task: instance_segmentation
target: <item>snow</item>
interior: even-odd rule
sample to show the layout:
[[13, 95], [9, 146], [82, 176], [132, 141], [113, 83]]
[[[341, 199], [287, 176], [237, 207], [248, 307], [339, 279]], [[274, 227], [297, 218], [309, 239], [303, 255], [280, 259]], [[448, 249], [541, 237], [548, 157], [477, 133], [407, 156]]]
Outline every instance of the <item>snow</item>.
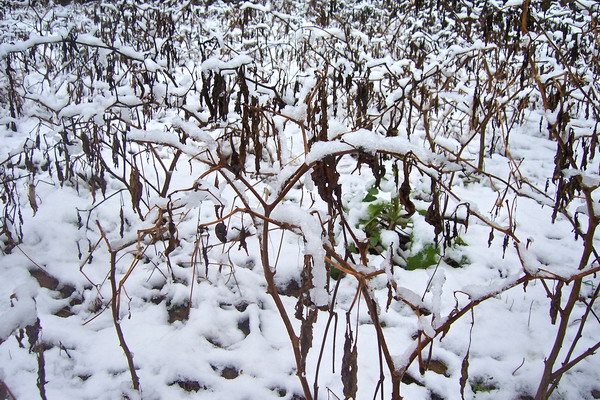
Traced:
[[321, 160], [329, 155], [341, 152], [349, 151], [354, 150], [352, 146], [346, 143], [342, 142], [316, 142], [311, 148], [310, 152], [306, 155], [305, 162], [308, 166], [309, 165]]
[[506, 7], [515, 7], [520, 6], [523, 4], [523, 0], [507, 0], [505, 4], [503, 5]]
[[246, 1], [240, 6], [240, 10], [250, 9], [259, 10], [257, 11], [267, 12], [271, 11], [271, 7], [253, 3]]
[[11, 307], [0, 315], [3, 322], [0, 331], [0, 343], [6, 340], [13, 333], [18, 329], [22, 329], [29, 325], [33, 325], [37, 318], [36, 306], [34, 300], [37, 290], [33, 285], [27, 283], [21, 285], [16, 288], [15, 293], [10, 297], [13, 298]]
[[[0, 156], [0, 281], [0, 378], [19, 399], [39, 398], [40, 355], [44, 352], [46, 398], [109, 399], [297, 399], [303, 397], [293, 345], [306, 354], [303, 374], [311, 390], [319, 386], [319, 399], [343, 398], [342, 365], [345, 331], [352, 330], [358, 349], [358, 398], [390, 398], [391, 378], [362, 288], [373, 298], [393, 367], [420, 383], [401, 383], [401, 396], [412, 399], [459, 398], [462, 361], [469, 355], [469, 379], [463, 399], [516, 399], [534, 396], [559, 327], [550, 320], [557, 299], [564, 308], [575, 279], [585, 275], [575, 308], [567, 323], [566, 341], [554, 369], [560, 368], [598, 286], [597, 233], [587, 242], [581, 236], [600, 216], [600, 172], [596, 136], [597, 118], [590, 100], [599, 84], [586, 56], [596, 44], [585, 34], [600, 10], [592, 0], [571, 4], [529, 5], [532, 17], [551, 26], [548, 38], [534, 26], [526, 37], [511, 23], [504, 38], [519, 45], [509, 50], [491, 34], [484, 38], [478, 27], [485, 9], [504, 21], [520, 17], [523, 0], [459, 1], [453, 14], [421, 2], [402, 1], [383, 5], [376, 2], [328, 3], [323, 15], [304, 2], [121, 3], [73, 2], [65, 7], [8, 2], [0, 26]], [[593, 354], [565, 374], [552, 398], [589, 399], [600, 390], [600, 358]], [[134, 391], [127, 361], [117, 338], [111, 305], [117, 302], [119, 324], [133, 357], [142, 392]], [[407, 166], [413, 214], [399, 218], [392, 209]], [[600, 333], [596, 319], [588, 318], [573, 356], [596, 344]], [[445, 367], [445, 372], [419, 371], [417, 352]], [[549, 127], [559, 132], [573, 160], [556, 157], [559, 146]], [[443, 232], [434, 232], [430, 206], [437, 199]], [[428, 253], [434, 264], [407, 270], [406, 263]], [[478, 164], [481, 121], [488, 116], [481, 169]], [[328, 252], [356, 274], [335, 274]], [[524, 45], [540, 70], [534, 78], [530, 61], [524, 64]], [[358, 98], [358, 83], [369, 83], [364, 105]], [[29, 342], [38, 319], [41, 327], [35, 347]], [[275, 294], [261, 265], [268, 259]], [[121, 297], [114, 299], [110, 280], [113, 275]], [[408, 204], [400, 202], [398, 213], [405, 214]], [[214, 86], [217, 73], [224, 86]], [[579, 55], [572, 49], [576, 34]], [[318, 181], [324, 173], [333, 181]]]
[[208, 59], [203, 62], [201, 66], [202, 70], [207, 71], [211, 71], [232, 70], [237, 68], [243, 65], [252, 63], [253, 59], [247, 55], [237, 55], [228, 61], [224, 61], [221, 59], [213, 57]]
[[312, 258], [313, 266], [312, 273], [315, 289], [312, 295], [315, 303], [318, 307], [327, 305], [329, 297], [326, 288], [326, 281], [325, 252], [321, 235], [322, 230], [318, 221], [315, 217], [299, 207], [291, 204], [282, 204], [276, 208], [271, 214], [272, 218], [280, 222], [291, 224], [300, 228], [304, 238], [305, 242], [304, 250], [306, 255], [310, 255]]
[[0, 43], [0, 58], [4, 58], [11, 53], [21, 52], [38, 45], [50, 43], [58, 42], [65, 39], [66, 35], [39, 35], [33, 34], [26, 40], [21, 42], [15, 43]]

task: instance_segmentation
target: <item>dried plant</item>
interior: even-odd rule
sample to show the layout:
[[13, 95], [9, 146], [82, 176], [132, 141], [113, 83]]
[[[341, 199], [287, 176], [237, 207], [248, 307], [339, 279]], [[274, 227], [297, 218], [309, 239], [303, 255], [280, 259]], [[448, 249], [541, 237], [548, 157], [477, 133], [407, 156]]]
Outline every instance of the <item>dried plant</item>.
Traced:
[[[338, 317], [335, 300], [338, 279], [356, 279], [355, 306], [364, 304], [377, 334], [381, 374], [374, 396], [401, 399], [401, 385], [408, 369], [416, 361], [422, 374], [429, 367], [434, 341], [447, 334], [454, 323], [484, 301], [517, 286], [540, 280], [548, 293], [552, 322], [557, 324], [556, 341], [547, 358], [535, 399], [547, 399], [567, 371], [597, 350], [600, 342], [583, 351], [575, 351], [587, 322], [596, 317], [593, 307], [598, 296], [598, 256], [594, 240], [599, 222], [596, 181], [589, 178], [588, 167], [597, 163], [599, 107], [598, 91], [598, 6], [583, 2], [525, 3], [520, 7], [499, 8], [486, 1], [379, 1], [357, 8], [344, 3], [314, 1], [302, 12], [314, 25], [303, 25], [292, 16], [303, 6], [286, 1], [273, 10], [261, 5], [201, 7], [192, 2], [150, 2], [145, 9], [126, 2], [88, 4], [68, 32], [57, 28], [65, 21], [41, 12], [42, 6], [9, 6], [12, 15], [34, 16], [40, 36], [0, 48], [2, 122], [10, 131], [28, 136], [20, 150], [0, 161], [2, 251], [9, 254], [23, 240], [22, 215], [27, 203], [35, 214], [39, 207], [37, 184], [68, 186], [93, 197], [93, 208], [78, 211], [81, 229], [97, 236], [99, 242], [90, 247], [82, 267], [104, 243], [110, 255], [108, 278], [112, 295], [110, 305], [119, 342], [127, 358], [134, 390], [142, 387], [119, 323], [121, 298], [128, 276], [150, 248], [156, 248], [170, 269], [170, 255], [182, 246], [177, 225], [189, 216], [192, 195], [215, 208], [215, 219], [199, 221], [191, 261], [195, 274], [208, 267], [217, 248], [257, 241], [266, 287], [286, 328], [295, 357], [296, 372], [306, 399], [319, 398], [319, 367], [332, 320]], [[514, 249], [522, 263], [522, 275], [480, 296], [471, 296], [446, 315], [425, 309], [395, 282], [394, 268], [407, 268], [409, 261], [401, 247], [386, 246], [372, 238], [382, 230], [394, 232], [407, 245], [411, 222], [419, 218], [433, 227], [432, 247], [420, 256], [441, 263], [447, 250], [458, 244], [474, 218], [490, 228], [489, 244], [502, 237], [504, 252]], [[520, 197], [553, 206], [553, 217], [570, 221], [576, 241], [581, 239], [581, 256], [576, 274], [560, 275], [535, 267], [527, 254], [528, 238], [521, 237], [514, 218]], [[511, 153], [511, 133], [531, 122], [531, 109], [541, 109], [539, 123], [556, 145], [555, 170], [545, 188], [537, 187]], [[276, 257], [270, 244], [283, 230], [301, 236], [305, 246], [301, 285], [295, 312], [286, 308], [276, 282]], [[409, 306], [418, 320], [432, 313], [428, 328], [420, 328], [402, 361], [393, 355], [381, 316], [393, 301]], [[360, 226], [351, 225], [341, 163], [352, 163], [356, 171], [373, 176], [372, 216]], [[358, 337], [347, 310], [342, 361], [343, 397], [357, 398]], [[504, 215], [503, 225], [475, 208], [455, 190], [456, 182], [487, 181], [499, 196], [490, 215]], [[110, 231], [95, 222], [97, 209], [114, 196], [121, 197], [120, 226]], [[486, 169], [486, 159], [500, 153], [510, 161], [508, 179]], [[222, 38], [200, 22], [218, 11], [230, 27]], [[430, 205], [419, 214], [411, 181], [418, 175], [428, 182], [429, 190], [417, 193]], [[373, 296], [373, 278], [387, 276], [388, 304]], [[118, 252], [134, 255], [126, 274], [117, 278]], [[316, 337], [312, 327], [320, 314], [330, 314], [324, 337]], [[393, 182], [388, 204], [377, 197], [383, 180]], [[553, 15], [571, 9], [573, 24], [562, 23]], [[190, 170], [190, 181], [173, 183], [177, 170]], [[584, 282], [592, 279], [595, 289], [588, 298], [581, 293]], [[306, 197], [290, 206], [289, 195], [298, 189]], [[468, 352], [463, 361], [462, 395], [468, 375]], [[228, 190], [238, 204], [222, 204], [219, 199]], [[303, 142], [290, 144], [286, 131], [298, 132]], [[574, 318], [581, 320], [574, 337], [566, 335]], [[309, 352], [320, 352], [317, 366], [306, 363]], [[340, 132], [330, 125], [333, 117], [351, 130]], [[18, 31], [10, 31], [3, 42], [22, 40]], [[391, 377], [391, 395], [383, 393], [384, 376]], [[586, 208], [572, 212], [572, 200], [580, 199]], [[209, 245], [208, 236], [213, 228], [218, 242]], [[317, 370], [311, 386], [306, 371]], [[243, 224], [235, 238], [231, 235], [235, 224]], [[412, 147], [401, 138], [421, 141]], [[435, 271], [428, 286], [437, 284]], [[18, 125], [25, 118], [34, 125]]]

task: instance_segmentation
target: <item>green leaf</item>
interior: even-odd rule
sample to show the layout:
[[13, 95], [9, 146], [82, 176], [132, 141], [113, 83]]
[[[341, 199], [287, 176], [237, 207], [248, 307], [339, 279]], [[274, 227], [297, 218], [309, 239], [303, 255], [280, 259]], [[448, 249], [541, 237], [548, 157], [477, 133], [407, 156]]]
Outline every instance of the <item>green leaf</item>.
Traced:
[[409, 270], [421, 269], [425, 269], [432, 265], [436, 265], [439, 254], [438, 249], [432, 244], [427, 244], [421, 251], [415, 255], [407, 258], [407, 262], [406, 269]]
[[468, 246], [468, 244], [460, 237], [456, 237], [455, 240], [455, 244], [461, 246]]
[[347, 248], [350, 253], [355, 254], [359, 254], [359, 253], [358, 249], [354, 243], [350, 243]]
[[378, 195], [379, 191], [376, 187], [373, 187], [369, 189], [365, 197], [363, 198], [362, 202], [372, 202], [378, 199], [377, 198], [376, 196]]
[[387, 203], [380, 202], [382, 203], [377, 203], [369, 204], [368, 209], [370, 219], [379, 217], [385, 210], [387, 205], [385, 204]]
[[344, 273], [340, 270], [337, 268], [333, 266], [330, 266], [330, 276], [333, 280], [337, 280], [341, 279], [344, 275]]
[[372, 232], [371, 236], [369, 237], [369, 241], [372, 248], [374, 248], [381, 244], [381, 240], [380, 231], [377, 230], [377, 231]]

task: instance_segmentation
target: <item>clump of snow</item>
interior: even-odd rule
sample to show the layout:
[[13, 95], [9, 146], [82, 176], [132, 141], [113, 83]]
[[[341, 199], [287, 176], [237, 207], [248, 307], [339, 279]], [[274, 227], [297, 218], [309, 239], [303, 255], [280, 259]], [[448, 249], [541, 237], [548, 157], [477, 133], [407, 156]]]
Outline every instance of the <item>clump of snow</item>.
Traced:
[[325, 258], [326, 254], [323, 246], [322, 229], [318, 220], [315, 216], [310, 214], [305, 210], [293, 204], [281, 204], [275, 208], [271, 214], [272, 218], [281, 222], [291, 224], [300, 228], [305, 241], [304, 250], [306, 254], [312, 256], [313, 267], [312, 271], [314, 288], [312, 295], [314, 303], [319, 307], [328, 305], [329, 297], [326, 289], [327, 279], [327, 272], [325, 264]]
[[230, 61], [224, 61], [219, 58], [210, 58], [206, 60], [202, 63], [201, 67], [203, 71], [211, 71], [232, 70], [237, 68], [243, 65], [252, 63], [253, 59], [248, 55], [242, 55], [244, 54], [233, 57]]
[[0, 314], [0, 317], [3, 322], [0, 326], [0, 343], [4, 341], [14, 332], [27, 326], [34, 324], [37, 319], [37, 315], [36, 306], [34, 298], [37, 292], [36, 287], [29, 283], [24, 283], [16, 287], [15, 293], [11, 297], [11, 307]]

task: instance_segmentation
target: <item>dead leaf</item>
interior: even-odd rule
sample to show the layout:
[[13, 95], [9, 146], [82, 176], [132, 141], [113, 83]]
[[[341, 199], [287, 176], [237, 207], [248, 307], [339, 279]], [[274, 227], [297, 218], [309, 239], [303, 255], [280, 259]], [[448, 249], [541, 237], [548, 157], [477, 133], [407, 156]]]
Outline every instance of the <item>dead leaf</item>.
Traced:
[[222, 221], [215, 226], [215, 233], [217, 237], [222, 243], [226, 243], [227, 241], [227, 230], [226, 226]]
[[133, 167], [130, 174], [129, 191], [130, 191], [133, 208], [137, 211], [140, 212], [139, 204], [142, 196], [143, 188], [142, 184], [140, 180], [140, 175], [138, 169], [135, 167]]
[[38, 207], [36, 200], [36, 196], [35, 185], [33, 184], [29, 184], [28, 193], [28, 197], [29, 203], [33, 211], [34, 215], [37, 213]]
[[344, 352], [341, 371], [342, 375], [343, 392], [346, 399], [355, 399], [357, 392], [357, 378], [358, 368], [357, 357], [358, 355], [356, 343], [354, 342], [352, 332], [348, 329], [345, 335]]

